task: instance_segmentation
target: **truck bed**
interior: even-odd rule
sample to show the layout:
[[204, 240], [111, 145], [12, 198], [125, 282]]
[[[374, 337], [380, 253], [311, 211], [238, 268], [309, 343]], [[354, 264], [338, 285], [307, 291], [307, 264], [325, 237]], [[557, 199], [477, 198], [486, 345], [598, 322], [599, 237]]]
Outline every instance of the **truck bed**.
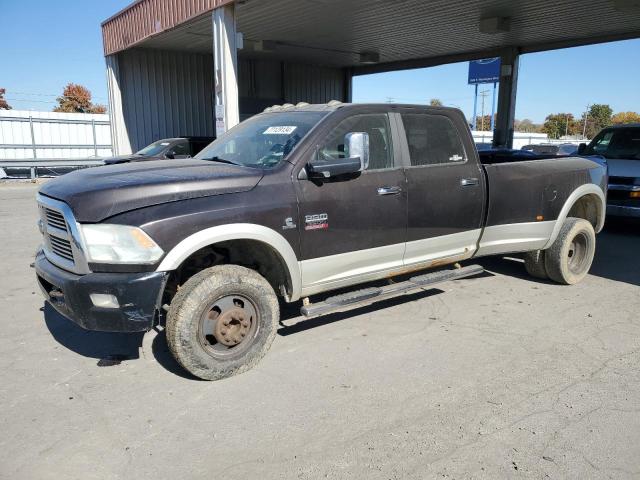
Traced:
[[581, 157], [548, 157], [536, 155], [532, 157], [514, 157], [510, 160], [499, 159], [494, 163], [483, 161], [482, 166], [487, 178], [488, 198], [486, 226], [492, 226], [554, 220], [559, 214], [564, 202], [573, 191], [581, 185], [592, 182], [590, 170], [597, 167], [597, 163]]

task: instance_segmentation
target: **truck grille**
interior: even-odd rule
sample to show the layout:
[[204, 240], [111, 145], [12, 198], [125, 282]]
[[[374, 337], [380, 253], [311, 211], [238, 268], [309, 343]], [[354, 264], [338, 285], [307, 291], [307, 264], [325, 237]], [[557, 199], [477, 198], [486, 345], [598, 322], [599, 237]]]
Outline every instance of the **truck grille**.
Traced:
[[609, 178], [609, 182], [610, 184], [621, 185], [634, 185], [635, 179], [636, 178], [630, 177], [610, 176]]
[[42, 207], [43, 209], [47, 224], [55, 228], [62, 229], [60, 230], [68, 231], [67, 225], [63, 214], [54, 210], [50, 208]]
[[89, 273], [88, 265], [81, 246], [82, 244], [80, 237], [79, 230], [72, 212], [65, 203], [39, 195], [38, 200], [40, 215], [40, 226], [43, 236], [43, 247], [45, 255], [50, 262], [68, 271], [80, 274]]
[[71, 262], [75, 262], [74, 261], [73, 251], [69, 240], [59, 238], [49, 234], [49, 238], [51, 249], [55, 254], [60, 256]]

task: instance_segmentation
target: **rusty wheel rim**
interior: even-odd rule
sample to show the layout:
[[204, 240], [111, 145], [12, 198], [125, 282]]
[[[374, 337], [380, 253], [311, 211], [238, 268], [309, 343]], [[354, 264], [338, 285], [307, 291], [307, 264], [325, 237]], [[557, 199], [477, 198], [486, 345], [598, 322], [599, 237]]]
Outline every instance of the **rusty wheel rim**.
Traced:
[[253, 301], [242, 295], [232, 294], [221, 297], [211, 304], [200, 319], [198, 333], [198, 341], [206, 352], [210, 355], [217, 358], [223, 358], [243, 352], [250, 346], [258, 333], [259, 323], [258, 311]]

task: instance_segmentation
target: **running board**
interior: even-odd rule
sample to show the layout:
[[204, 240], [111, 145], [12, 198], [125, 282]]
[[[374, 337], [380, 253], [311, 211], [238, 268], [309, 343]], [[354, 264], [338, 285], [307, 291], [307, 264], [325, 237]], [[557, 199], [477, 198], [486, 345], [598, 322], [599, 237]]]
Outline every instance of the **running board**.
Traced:
[[478, 275], [485, 270], [481, 265], [471, 265], [461, 268], [438, 271], [412, 277], [409, 280], [380, 287], [375, 287], [358, 290], [330, 297], [321, 302], [305, 305], [301, 309], [301, 314], [306, 317], [322, 315], [344, 309], [348, 309], [377, 302], [429, 286], [447, 281]]

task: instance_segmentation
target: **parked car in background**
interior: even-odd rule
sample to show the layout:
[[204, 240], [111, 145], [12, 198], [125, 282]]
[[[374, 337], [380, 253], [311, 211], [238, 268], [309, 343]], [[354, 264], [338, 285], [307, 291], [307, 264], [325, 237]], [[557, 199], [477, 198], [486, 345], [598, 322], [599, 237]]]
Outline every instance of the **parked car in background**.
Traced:
[[536, 144], [526, 145], [521, 148], [522, 150], [529, 151], [535, 154], [540, 155], [545, 155], [568, 156], [576, 154], [578, 147], [577, 145], [569, 143], [564, 144]]
[[191, 158], [202, 150], [210, 143], [214, 141], [215, 137], [181, 137], [158, 140], [133, 154], [111, 157], [104, 160], [105, 165], [154, 160]]
[[640, 217], [640, 124], [627, 124], [608, 127], [602, 130], [588, 145], [583, 143], [579, 147], [578, 154], [585, 156], [599, 156], [606, 159], [609, 170], [609, 178], [607, 204], [607, 214], [615, 216], [625, 216]]

